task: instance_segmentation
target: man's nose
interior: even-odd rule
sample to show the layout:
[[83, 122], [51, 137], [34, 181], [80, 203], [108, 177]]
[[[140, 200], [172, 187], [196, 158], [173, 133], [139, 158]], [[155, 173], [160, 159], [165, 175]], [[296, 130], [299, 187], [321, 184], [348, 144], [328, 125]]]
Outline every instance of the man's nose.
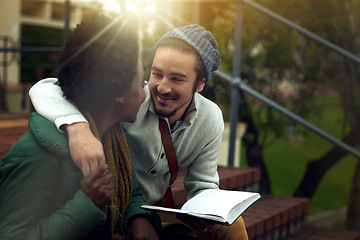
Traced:
[[171, 91], [171, 83], [168, 78], [164, 77], [160, 82], [157, 88], [157, 90], [160, 94], [164, 94], [172, 92]]

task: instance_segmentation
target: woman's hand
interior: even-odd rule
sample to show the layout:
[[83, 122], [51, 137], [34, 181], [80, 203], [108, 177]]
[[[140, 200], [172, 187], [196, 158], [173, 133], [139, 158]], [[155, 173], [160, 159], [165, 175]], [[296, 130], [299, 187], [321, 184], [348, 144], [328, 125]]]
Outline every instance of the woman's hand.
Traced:
[[112, 175], [108, 172], [108, 168], [107, 164], [103, 164], [97, 168], [92, 171], [90, 175], [84, 176], [80, 183], [82, 191], [93, 201], [95, 205], [101, 209], [102, 211], [110, 201], [114, 193], [114, 184], [112, 180]]

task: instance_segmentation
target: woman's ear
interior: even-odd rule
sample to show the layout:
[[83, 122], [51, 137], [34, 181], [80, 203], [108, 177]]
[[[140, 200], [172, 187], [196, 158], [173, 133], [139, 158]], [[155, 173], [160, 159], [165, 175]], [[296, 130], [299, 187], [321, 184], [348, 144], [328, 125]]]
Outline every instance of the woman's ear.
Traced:
[[120, 104], [122, 104], [124, 102], [124, 98], [122, 97], [117, 96], [117, 97], [114, 98], [115, 102], [116, 102]]

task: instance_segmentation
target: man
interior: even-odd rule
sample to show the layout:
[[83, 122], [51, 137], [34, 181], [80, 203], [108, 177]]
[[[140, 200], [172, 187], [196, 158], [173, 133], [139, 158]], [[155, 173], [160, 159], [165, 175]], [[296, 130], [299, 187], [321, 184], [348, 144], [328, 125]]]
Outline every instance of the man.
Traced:
[[[151, 240], [159, 239], [155, 226], [161, 226], [157, 214], [141, 210], [138, 205], [146, 204], [135, 176], [131, 171], [130, 155], [123, 129], [119, 122], [134, 122], [139, 108], [146, 96], [143, 90], [144, 74], [142, 65], [138, 58], [137, 36], [130, 25], [123, 24], [119, 17], [114, 19], [99, 13], [79, 24], [69, 38], [60, 57], [58, 67], [58, 79], [46, 79], [51, 82], [55, 81], [66, 97], [84, 114], [97, 138], [103, 141], [106, 161], [93, 168], [90, 174], [83, 176], [80, 170], [74, 163], [69, 153], [67, 137], [57, 131], [53, 123], [34, 113], [29, 118], [29, 132], [25, 133], [0, 162], [0, 240], [12, 239], [124, 239], [126, 229], [140, 223]], [[116, 153], [108, 150], [112, 148], [117, 148]], [[132, 207], [127, 209], [129, 202]]]
[[[171, 173], [158, 126], [161, 119], [165, 119], [170, 132], [179, 170], [187, 170], [184, 182], [188, 200], [204, 189], [218, 188], [219, 179], [217, 172], [217, 163], [220, 144], [224, 126], [221, 110], [217, 105], [199, 94], [210, 79], [211, 73], [217, 69], [220, 64], [220, 57], [216, 40], [211, 33], [197, 24], [194, 24], [171, 30], [159, 40], [154, 49], [149, 83], [145, 88], [146, 98], [140, 109], [135, 124], [126, 124], [127, 130], [127, 138], [135, 171], [143, 190], [143, 194], [146, 200], [152, 204], [162, 199], [168, 188]], [[30, 92], [31, 99], [38, 112], [51, 120], [60, 128], [64, 126], [69, 135], [71, 151], [73, 158], [85, 174], [89, 174], [95, 166], [103, 162], [103, 155], [96, 141], [88, 139], [93, 139], [89, 133], [87, 125], [75, 108], [63, 107], [69, 103], [64, 102], [58, 89], [52, 89], [44, 99], [35, 97], [35, 92], [41, 91], [43, 83], [38, 83]], [[230, 227], [220, 226], [206, 222], [201, 222], [185, 219], [184, 221], [194, 229], [197, 237], [205, 239], [248, 239], [242, 218]], [[59, 109], [54, 113], [54, 106], [45, 103], [45, 98], [57, 103]]]

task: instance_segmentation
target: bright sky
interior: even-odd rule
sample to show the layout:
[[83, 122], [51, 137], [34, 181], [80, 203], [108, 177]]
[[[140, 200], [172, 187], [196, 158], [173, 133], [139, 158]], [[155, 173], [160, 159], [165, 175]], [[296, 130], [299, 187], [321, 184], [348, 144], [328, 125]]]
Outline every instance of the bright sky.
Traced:
[[145, 0], [136, 1], [132, 0], [97, 0], [100, 2], [104, 4], [104, 9], [110, 11], [116, 12], [120, 12], [121, 11], [119, 2], [125, 2], [125, 10], [131, 12], [155, 12], [155, 7], [153, 3], [155, 1]]
[[119, 0], [100, 0], [104, 5], [104, 9], [110, 11], [118, 12], [120, 11], [120, 7], [118, 1]]

